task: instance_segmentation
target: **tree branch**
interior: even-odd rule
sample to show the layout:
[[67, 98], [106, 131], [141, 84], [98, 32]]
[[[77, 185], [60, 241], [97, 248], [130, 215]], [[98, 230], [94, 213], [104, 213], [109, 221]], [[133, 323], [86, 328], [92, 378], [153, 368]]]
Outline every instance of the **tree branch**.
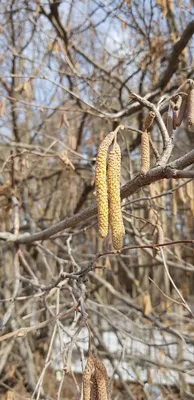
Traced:
[[164, 89], [164, 88], [170, 80], [173, 75], [176, 71], [178, 66], [179, 58], [179, 57], [181, 53], [187, 45], [191, 38], [194, 33], [194, 20], [193, 19], [187, 26], [183, 32], [181, 38], [176, 42], [174, 46], [170, 57], [169, 58], [168, 66], [163, 76], [155, 88], [159, 88]]

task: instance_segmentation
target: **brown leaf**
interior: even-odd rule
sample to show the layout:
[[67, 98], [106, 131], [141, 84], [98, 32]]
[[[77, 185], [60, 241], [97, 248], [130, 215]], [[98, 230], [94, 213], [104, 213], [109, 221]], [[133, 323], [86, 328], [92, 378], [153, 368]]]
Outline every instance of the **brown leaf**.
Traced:
[[24, 88], [23, 83], [21, 83], [13, 89], [15, 90], [13, 91], [17, 92], [22, 93], [22, 92]]
[[126, 28], [126, 22], [124, 21], [122, 21], [122, 29], [125, 30]]
[[27, 82], [26, 80], [23, 86], [23, 90], [24, 88], [25, 95], [27, 99], [31, 99], [32, 95], [32, 88], [31, 83], [28, 79]]
[[67, 119], [66, 113], [63, 113], [62, 118], [63, 122], [65, 125], [65, 126], [69, 127], [70, 125]]
[[60, 129], [62, 127], [63, 123], [63, 115], [60, 115], [59, 120], [56, 126], [56, 129]]
[[145, 293], [142, 298], [143, 307], [143, 311], [145, 315], [149, 315], [152, 311], [152, 307], [151, 300], [149, 293]]
[[76, 150], [77, 142], [77, 138], [73, 135], [72, 134], [69, 138], [69, 146], [74, 150]]
[[5, 113], [6, 107], [5, 101], [2, 99], [0, 101], [0, 117]]
[[40, 4], [39, 2], [36, 6], [35, 15], [35, 17], [39, 17], [38, 16], [40, 12]]

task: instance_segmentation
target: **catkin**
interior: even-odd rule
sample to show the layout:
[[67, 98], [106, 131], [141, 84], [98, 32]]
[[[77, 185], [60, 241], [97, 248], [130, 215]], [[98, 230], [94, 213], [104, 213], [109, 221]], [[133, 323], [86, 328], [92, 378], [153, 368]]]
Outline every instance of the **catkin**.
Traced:
[[193, 181], [190, 181], [186, 184], [185, 188], [186, 186], [186, 191], [187, 195], [191, 201], [192, 200], [194, 199], [193, 183]]
[[95, 378], [97, 383], [98, 393], [98, 400], [108, 400], [108, 395], [107, 390], [106, 381], [103, 374], [100, 369], [96, 368], [95, 371]]
[[194, 89], [192, 89], [189, 93], [188, 97], [187, 106], [187, 128], [189, 132], [193, 132], [194, 130]]
[[141, 168], [140, 173], [142, 174], [146, 174], [148, 171], [150, 167], [150, 150], [149, 139], [149, 135], [146, 131], [142, 133], [141, 138]]
[[153, 122], [155, 117], [155, 113], [152, 111], [150, 111], [145, 120], [144, 125], [144, 129], [147, 130], [150, 128]]
[[94, 356], [91, 354], [88, 358], [86, 366], [84, 371], [82, 381], [83, 379], [83, 400], [108, 400], [109, 396], [108, 377], [106, 369], [100, 359], [98, 359]]
[[[155, 232], [154, 237], [154, 244], [162, 244], [164, 241], [164, 232], [162, 227], [159, 223], [158, 225], [157, 223]], [[157, 253], [159, 250], [160, 249], [156, 247], [154, 248], [153, 249], [153, 257], [156, 257]]]
[[[179, 190], [177, 190], [180, 201], [184, 203], [184, 205], [187, 201], [187, 197], [186, 199], [185, 192], [183, 186], [182, 186], [177, 189]], [[181, 184], [181, 181], [180, 182]]]
[[94, 376], [92, 377], [91, 386], [91, 400], [98, 400], [98, 387], [96, 379], [95, 373], [94, 371]]
[[98, 213], [98, 220], [99, 232], [102, 238], [106, 237], [108, 233], [108, 204], [107, 181], [106, 171], [107, 157], [107, 153], [108, 149], [111, 144], [114, 137], [114, 133], [112, 131], [103, 141], [100, 145], [99, 148], [96, 160], [95, 182], [96, 186], [96, 194]]
[[174, 109], [173, 110], [173, 119], [172, 117], [173, 121], [173, 130], [176, 130], [177, 126], [178, 111]]
[[109, 216], [111, 228], [112, 236], [112, 240], [113, 246], [116, 250], [120, 250], [122, 248], [125, 231], [123, 221], [121, 208], [120, 189], [120, 181], [121, 159], [121, 153], [119, 145], [116, 143], [114, 143], [113, 148], [109, 151], [108, 158], [108, 165], [107, 178], [108, 186], [109, 208]]
[[100, 370], [103, 375], [106, 385], [107, 395], [109, 391], [109, 386], [108, 377], [106, 369], [104, 365], [100, 359], [96, 359], [96, 361], [95, 365], [98, 370]]
[[93, 356], [89, 356], [87, 362], [83, 375], [83, 400], [91, 400], [91, 378], [94, 368], [94, 360]]
[[173, 132], [173, 118], [169, 115], [168, 114], [167, 121], [167, 130], [170, 137], [172, 136]]

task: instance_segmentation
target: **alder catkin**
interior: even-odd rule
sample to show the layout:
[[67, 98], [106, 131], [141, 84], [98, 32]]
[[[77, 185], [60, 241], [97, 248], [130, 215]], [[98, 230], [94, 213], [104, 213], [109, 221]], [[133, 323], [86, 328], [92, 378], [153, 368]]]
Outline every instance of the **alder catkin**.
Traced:
[[94, 371], [94, 376], [92, 376], [91, 385], [91, 400], [98, 400], [98, 388], [96, 378], [95, 373]]
[[140, 173], [142, 174], [146, 174], [148, 171], [150, 167], [150, 148], [149, 139], [149, 135], [146, 131], [142, 133], [141, 138], [141, 168]]
[[101, 360], [96, 358], [95, 367], [99, 370], [100, 370], [104, 378], [106, 385], [106, 389], [108, 395], [109, 392], [109, 382], [106, 368], [105, 367]]
[[170, 137], [172, 136], [173, 132], [173, 118], [169, 115], [168, 114], [167, 121], [167, 130]]
[[108, 212], [108, 204], [107, 181], [107, 175], [106, 171], [107, 157], [107, 153], [108, 149], [111, 144], [115, 135], [112, 131], [103, 141], [100, 145], [99, 148], [96, 160], [95, 180], [96, 190], [96, 194], [98, 213], [98, 220], [99, 232], [102, 238], [106, 237], [108, 233], [108, 223], [109, 219]]
[[[164, 241], [164, 232], [162, 227], [159, 223], [158, 225], [157, 223], [154, 235], [154, 238], [153, 243], [156, 244], [162, 244]], [[153, 257], [156, 257], [157, 254], [159, 250], [160, 249], [156, 247], [154, 248], [153, 249]]]
[[150, 128], [153, 122], [155, 117], [155, 113], [152, 111], [150, 111], [145, 120], [144, 125], [144, 129], [147, 130]]
[[97, 383], [98, 395], [98, 400], [108, 400], [108, 395], [107, 391], [106, 382], [105, 378], [101, 370], [96, 367], [95, 372], [95, 378]]
[[194, 181], [190, 181], [186, 184], [185, 189], [186, 187], [186, 193], [190, 200], [193, 200], [194, 198], [193, 182]]
[[87, 362], [83, 375], [82, 379], [83, 383], [83, 400], [91, 400], [91, 378], [94, 368], [94, 360], [93, 356], [89, 356]]
[[125, 231], [123, 221], [121, 208], [120, 189], [120, 182], [121, 160], [121, 153], [119, 145], [116, 143], [114, 143], [113, 148], [109, 151], [108, 158], [108, 166], [107, 177], [108, 187], [109, 209], [109, 216], [112, 234], [112, 240], [113, 246], [116, 250], [120, 250], [122, 248]]
[[187, 128], [189, 132], [194, 132], [194, 89], [193, 89], [189, 92], [188, 96], [187, 107]]

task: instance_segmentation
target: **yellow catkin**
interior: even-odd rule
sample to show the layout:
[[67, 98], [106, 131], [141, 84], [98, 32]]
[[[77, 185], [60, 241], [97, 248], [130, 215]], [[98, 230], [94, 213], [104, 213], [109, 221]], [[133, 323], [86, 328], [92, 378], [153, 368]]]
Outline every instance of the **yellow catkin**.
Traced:
[[146, 174], [148, 171], [150, 167], [150, 150], [149, 139], [149, 135], [146, 131], [142, 133], [141, 138], [141, 171], [140, 169], [141, 174]]
[[[171, 207], [172, 215], [176, 216], [177, 212], [177, 196], [176, 191], [173, 191], [171, 201]], [[172, 189], [175, 189], [176, 187], [176, 182], [172, 179], [171, 181]]]
[[[182, 185], [181, 187], [179, 187], [177, 191], [180, 201], [184, 203], [184, 205], [187, 201], [187, 199], [185, 193], [185, 189]], [[181, 180], [179, 180], [179, 184], [181, 184], [184, 182]]]
[[153, 122], [155, 117], [155, 113], [152, 111], [150, 111], [145, 120], [144, 125], [144, 129], [147, 130], [150, 128]]
[[192, 214], [193, 216], [194, 214], [194, 200], [191, 200], [190, 198], [190, 207]]
[[187, 107], [187, 127], [188, 131], [193, 132], [194, 132], [194, 89], [192, 89], [189, 94], [188, 96]]
[[84, 371], [82, 381], [83, 379], [83, 400], [91, 400], [91, 378], [94, 368], [94, 360], [93, 356], [89, 356], [87, 362], [86, 366]]
[[120, 181], [121, 159], [121, 153], [119, 145], [116, 143], [114, 143], [113, 148], [109, 151], [108, 160], [108, 165], [107, 178], [108, 186], [109, 208], [109, 215], [110, 223], [112, 234], [112, 240], [113, 246], [116, 250], [120, 250], [122, 248], [125, 231], [123, 221], [121, 208], [120, 189]]
[[95, 182], [96, 188], [96, 194], [98, 213], [98, 220], [99, 232], [102, 238], [106, 237], [108, 233], [108, 204], [107, 181], [106, 169], [107, 159], [107, 153], [108, 149], [111, 144], [114, 137], [114, 133], [112, 131], [103, 141], [100, 145], [99, 148], [96, 160]]
[[186, 191], [187, 195], [191, 201], [192, 200], [194, 199], [193, 181], [189, 181], [186, 185], [185, 188], [186, 186]]

